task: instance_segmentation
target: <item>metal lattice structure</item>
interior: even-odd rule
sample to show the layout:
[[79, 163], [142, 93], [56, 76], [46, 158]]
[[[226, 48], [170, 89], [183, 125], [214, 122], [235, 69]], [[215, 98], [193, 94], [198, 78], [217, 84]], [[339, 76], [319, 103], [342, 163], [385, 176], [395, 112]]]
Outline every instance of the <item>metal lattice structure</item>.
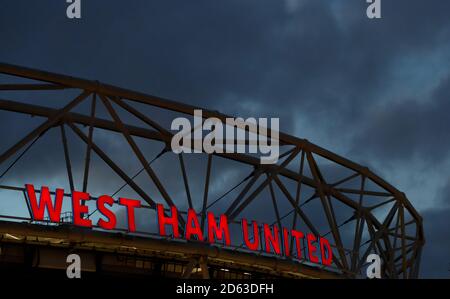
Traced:
[[[156, 200], [148, 194], [129, 172], [112, 159], [96, 141], [94, 131], [99, 130], [120, 134], [129, 146], [123, 149], [126, 155], [134, 155], [142, 166], [141, 170], [156, 187], [161, 201], [169, 205], [174, 204], [170, 183], [162, 180], [152, 166], [153, 161], [167, 155], [178, 156], [164, 167], [171, 169], [183, 184], [188, 207], [200, 206], [203, 226], [207, 209], [220, 201], [220, 210], [229, 217], [229, 221], [237, 223], [242, 214], [249, 211], [249, 206], [256, 200], [273, 212], [273, 223], [283, 226], [301, 227], [319, 236], [329, 236], [334, 253], [333, 272], [345, 277], [363, 277], [367, 255], [377, 253], [382, 258], [384, 278], [418, 278], [421, 252], [424, 242], [422, 219], [403, 193], [366, 168], [303, 139], [280, 133], [281, 154], [279, 163], [274, 165], [264, 165], [253, 155], [230, 153], [200, 154], [206, 161], [206, 169], [202, 178], [203, 196], [194, 196], [191, 191], [191, 169], [185, 164], [186, 154], [175, 155], [170, 150], [170, 144], [173, 133], [151, 114], [144, 112], [140, 107], [148, 106], [179, 115], [192, 115], [197, 107], [101, 83], [7, 64], [0, 64], [0, 72], [12, 80], [19, 78], [32, 82], [0, 84], [0, 110], [44, 118], [43, 122], [24, 136], [18, 136], [18, 141], [0, 154], [0, 165], [4, 171], [1, 177], [10, 172], [17, 162], [37, 140], [52, 130], [60, 130], [70, 189], [74, 190], [77, 183], [84, 192], [89, 186], [91, 156], [95, 154], [140, 197], [147, 202], [149, 209], [154, 209]], [[218, 199], [211, 198], [211, 173], [217, 159], [229, 161], [230, 165], [245, 165], [251, 168], [250, 173]], [[69, 154], [70, 150], [66, 130], [71, 131], [86, 148], [83, 164], [83, 180], [78, 184], [72, 173], [73, 165]], [[46, 92], [60, 93], [66, 90], [78, 91], [78, 95], [65, 106], [58, 109], [42, 106], [32, 98], [35, 93]], [[153, 160], [147, 159], [135, 138], [140, 138], [162, 145], [163, 149]], [[9, 100], [10, 91], [26, 92], [33, 104]], [[213, 111], [202, 109], [204, 118], [214, 117], [224, 121], [229, 116]], [[90, 101], [90, 114], [74, 112], [78, 105]], [[131, 124], [120, 116], [124, 111], [139, 121], [141, 125]], [[107, 119], [95, 115], [102, 104], [111, 117]], [[1, 189], [23, 191], [22, 186], [11, 186], [1, 185]], [[323, 173], [334, 167], [339, 169], [331, 179]], [[308, 205], [316, 205], [313, 211], [307, 212]], [[288, 211], [283, 215], [281, 205]], [[236, 245], [234, 250], [239, 250], [241, 246]], [[87, 133], [81, 127], [88, 127]]]

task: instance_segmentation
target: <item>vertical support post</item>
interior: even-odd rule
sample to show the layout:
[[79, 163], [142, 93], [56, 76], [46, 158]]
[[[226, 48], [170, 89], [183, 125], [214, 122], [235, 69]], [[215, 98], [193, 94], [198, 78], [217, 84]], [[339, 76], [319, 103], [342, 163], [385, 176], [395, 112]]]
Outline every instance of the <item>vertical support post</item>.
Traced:
[[85, 162], [84, 172], [83, 183], [83, 192], [86, 192], [87, 190], [89, 175], [90, 164], [91, 156], [91, 151], [93, 138], [93, 134], [94, 130], [93, 123], [95, 119], [96, 107], [96, 93], [93, 94], [91, 108], [90, 123], [88, 137], [88, 143], [86, 147]]
[[206, 214], [206, 210], [208, 197], [209, 187], [210, 176], [212, 160], [212, 155], [209, 154], [208, 157], [207, 165], [207, 169], [205, 181], [204, 195], [203, 199], [202, 212], [201, 224], [202, 230], [204, 230], [204, 226]]
[[179, 156], [179, 160], [183, 178], [185, 189], [189, 207], [191, 209], [193, 209], [193, 205], [191, 196], [190, 191], [188, 180], [187, 176], [184, 162], [183, 155], [181, 152], [178, 156]]
[[[303, 177], [304, 161], [305, 153], [306, 152], [302, 151], [300, 162], [299, 177], [297, 184], [296, 197], [295, 204], [298, 208], [301, 196], [301, 187], [302, 183], [301, 182]], [[294, 209], [294, 214], [293, 218], [292, 229], [293, 230], [296, 228], [298, 215]], [[292, 257], [293, 244], [294, 240], [295, 239], [291, 238], [290, 247], [290, 253]]]
[[60, 129], [61, 127], [61, 132], [64, 150], [65, 159], [68, 176], [70, 187], [71, 192], [75, 191], [74, 190], [74, 184], [72, 170], [70, 159], [69, 151], [68, 146], [67, 139], [64, 127], [64, 124], [61, 124]]

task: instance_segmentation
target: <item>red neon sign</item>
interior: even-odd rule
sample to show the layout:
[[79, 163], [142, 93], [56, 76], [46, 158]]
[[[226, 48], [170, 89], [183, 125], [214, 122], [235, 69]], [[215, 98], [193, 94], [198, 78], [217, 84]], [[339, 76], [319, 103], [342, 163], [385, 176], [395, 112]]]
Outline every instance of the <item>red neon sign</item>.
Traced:
[[[328, 266], [332, 265], [333, 254], [329, 241], [325, 238], [309, 233], [305, 234], [299, 231], [289, 229], [284, 227], [280, 228], [276, 225], [271, 226], [265, 223], [262, 224], [262, 231], [255, 220], [250, 223], [245, 219], [241, 219], [242, 241], [247, 249], [254, 251], [261, 249], [268, 253], [287, 257], [293, 255], [296, 259], [308, 258], [310, 262], [322, 264]], [[207, 217], [205, 232], [201, 226], [197, 214], [192, 208], [187, 211], [187, 219], [182, 236], [180, 232], [179, 212], [175, 206], [171, 206], [168, 213], [162, 204], [156, 204], [159, 236], [170, 236], [165, 229], [170, 228], [171, 236], [187, 240], [194, 240], [213, 244], [219, 242], [227, 246], [231, 246], [231, 238], [228, 219], [224, 213], [218, 217], [211, 212], [207, 212]], [[102, 215], [94, 226], [92, 220], [83, 216], [89, 214], [89, 208], [83, 203], [91, 199], [89, 193], [73, 191], [72, 196], [73, 225], [88, 228], [98, 227], [105, 230], [116, 230], [117, 218], [112, 208], [115, 202], [113, 198], [107, 195], [100, 196], [96, 202], [98, 211]], [[32, 216], [35, 221], [44, 221], [45, 211], [49, 216], [50, 222], [59, 223], [64, 195], [64, 189], [56, 189], [53, 201], [49, 188], [44, 185], [41, 189], [38, 201], [34, 185], [26, 184], [27, 199], [30, 205]], [[135, 210], [141, 207], [141, 200], [125, 198], [119, 198], [118, 204], [126, 208], [128, 232], [136, 232]], [[291, 239], [296, 250], [290, 248]], [[307, 255], [303, 250], [307, 248]], [[303, 242], [307, 246], [302, 246]]]

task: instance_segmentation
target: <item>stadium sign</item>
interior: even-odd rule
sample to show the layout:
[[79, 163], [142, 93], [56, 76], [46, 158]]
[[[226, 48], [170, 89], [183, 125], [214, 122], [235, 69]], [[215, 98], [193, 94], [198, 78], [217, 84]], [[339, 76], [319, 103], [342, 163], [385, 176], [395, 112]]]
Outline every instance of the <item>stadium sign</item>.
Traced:
[[[263, 223], [261, 227], [254, 219], [251, 223], [244, 217], [241, 221], [241, 236], [244, 247], [252, 251], [262, 250], [269, 254], [300, 259], [306, 259], [313, 263], [319, 263], [329, 267], [332, 263], [333, 255], [330, 243], [326, 238], [309, 233], [304, 233], [300, 231]], [[219, 243], [232, 248], [231, 242], [232, 238], [227, 215], [222, 214], [218, 217], [211, 212], [207, 212], [205, 225], [199, 221], [199, 214], [193, 209], [188, 209], [186, 222], [182, 218], [176, 206], [172, 206], [166, 210], [162, 204], [156, 204], [158, 231], [160, 236], [212, 244]], [[88, 216], [90, 211], [85, 202], [92, 199], [89, 193], [73, 191], [71, 195], [71, 202], [73, 215], [72, 224], [79, 227], [90, 228], [97, 228], [110, 231], [117, 229], [117, 217], [112, 208], [116, 203], [120, 206], [125, 207], [127, 216], [127, 230], [131, 233], [136, 232], [135, 210], [142, 207], [140, 200], [121, 197], [117, 202], [109, 195], [101, 195], [96, 201], [97, 209], [101, 215], [95, 224]], [[47, 186], [42, 186], [40, 192], [36, 192], [35, 187], [31, 184], [26, 184], [26, 199], [34, 221], [45, 221], [45, 214], [51, 223], [60, 223], [62, 206], [65, 194], [64, 189], [58, 188], [52, 193]]]

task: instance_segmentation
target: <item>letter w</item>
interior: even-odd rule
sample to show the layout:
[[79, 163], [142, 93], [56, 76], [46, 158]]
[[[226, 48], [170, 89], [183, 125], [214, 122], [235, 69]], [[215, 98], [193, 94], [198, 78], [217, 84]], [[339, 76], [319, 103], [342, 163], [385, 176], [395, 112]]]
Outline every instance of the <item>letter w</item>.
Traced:
[[53, 205], [52, 200], [50, 196], [50, 192], [48, 187], [42, 186], [40, 194], [40, 199], [38, 204], [36, 197], [36, 193], [33, 184], [26, 184], [26, 189], [32, 213], [32, 219], [43, 222], [46, 208], [51, 222], [60, 222], [60, 217], [64, 193], [64, 189], [56, 189], [55, 205]]

